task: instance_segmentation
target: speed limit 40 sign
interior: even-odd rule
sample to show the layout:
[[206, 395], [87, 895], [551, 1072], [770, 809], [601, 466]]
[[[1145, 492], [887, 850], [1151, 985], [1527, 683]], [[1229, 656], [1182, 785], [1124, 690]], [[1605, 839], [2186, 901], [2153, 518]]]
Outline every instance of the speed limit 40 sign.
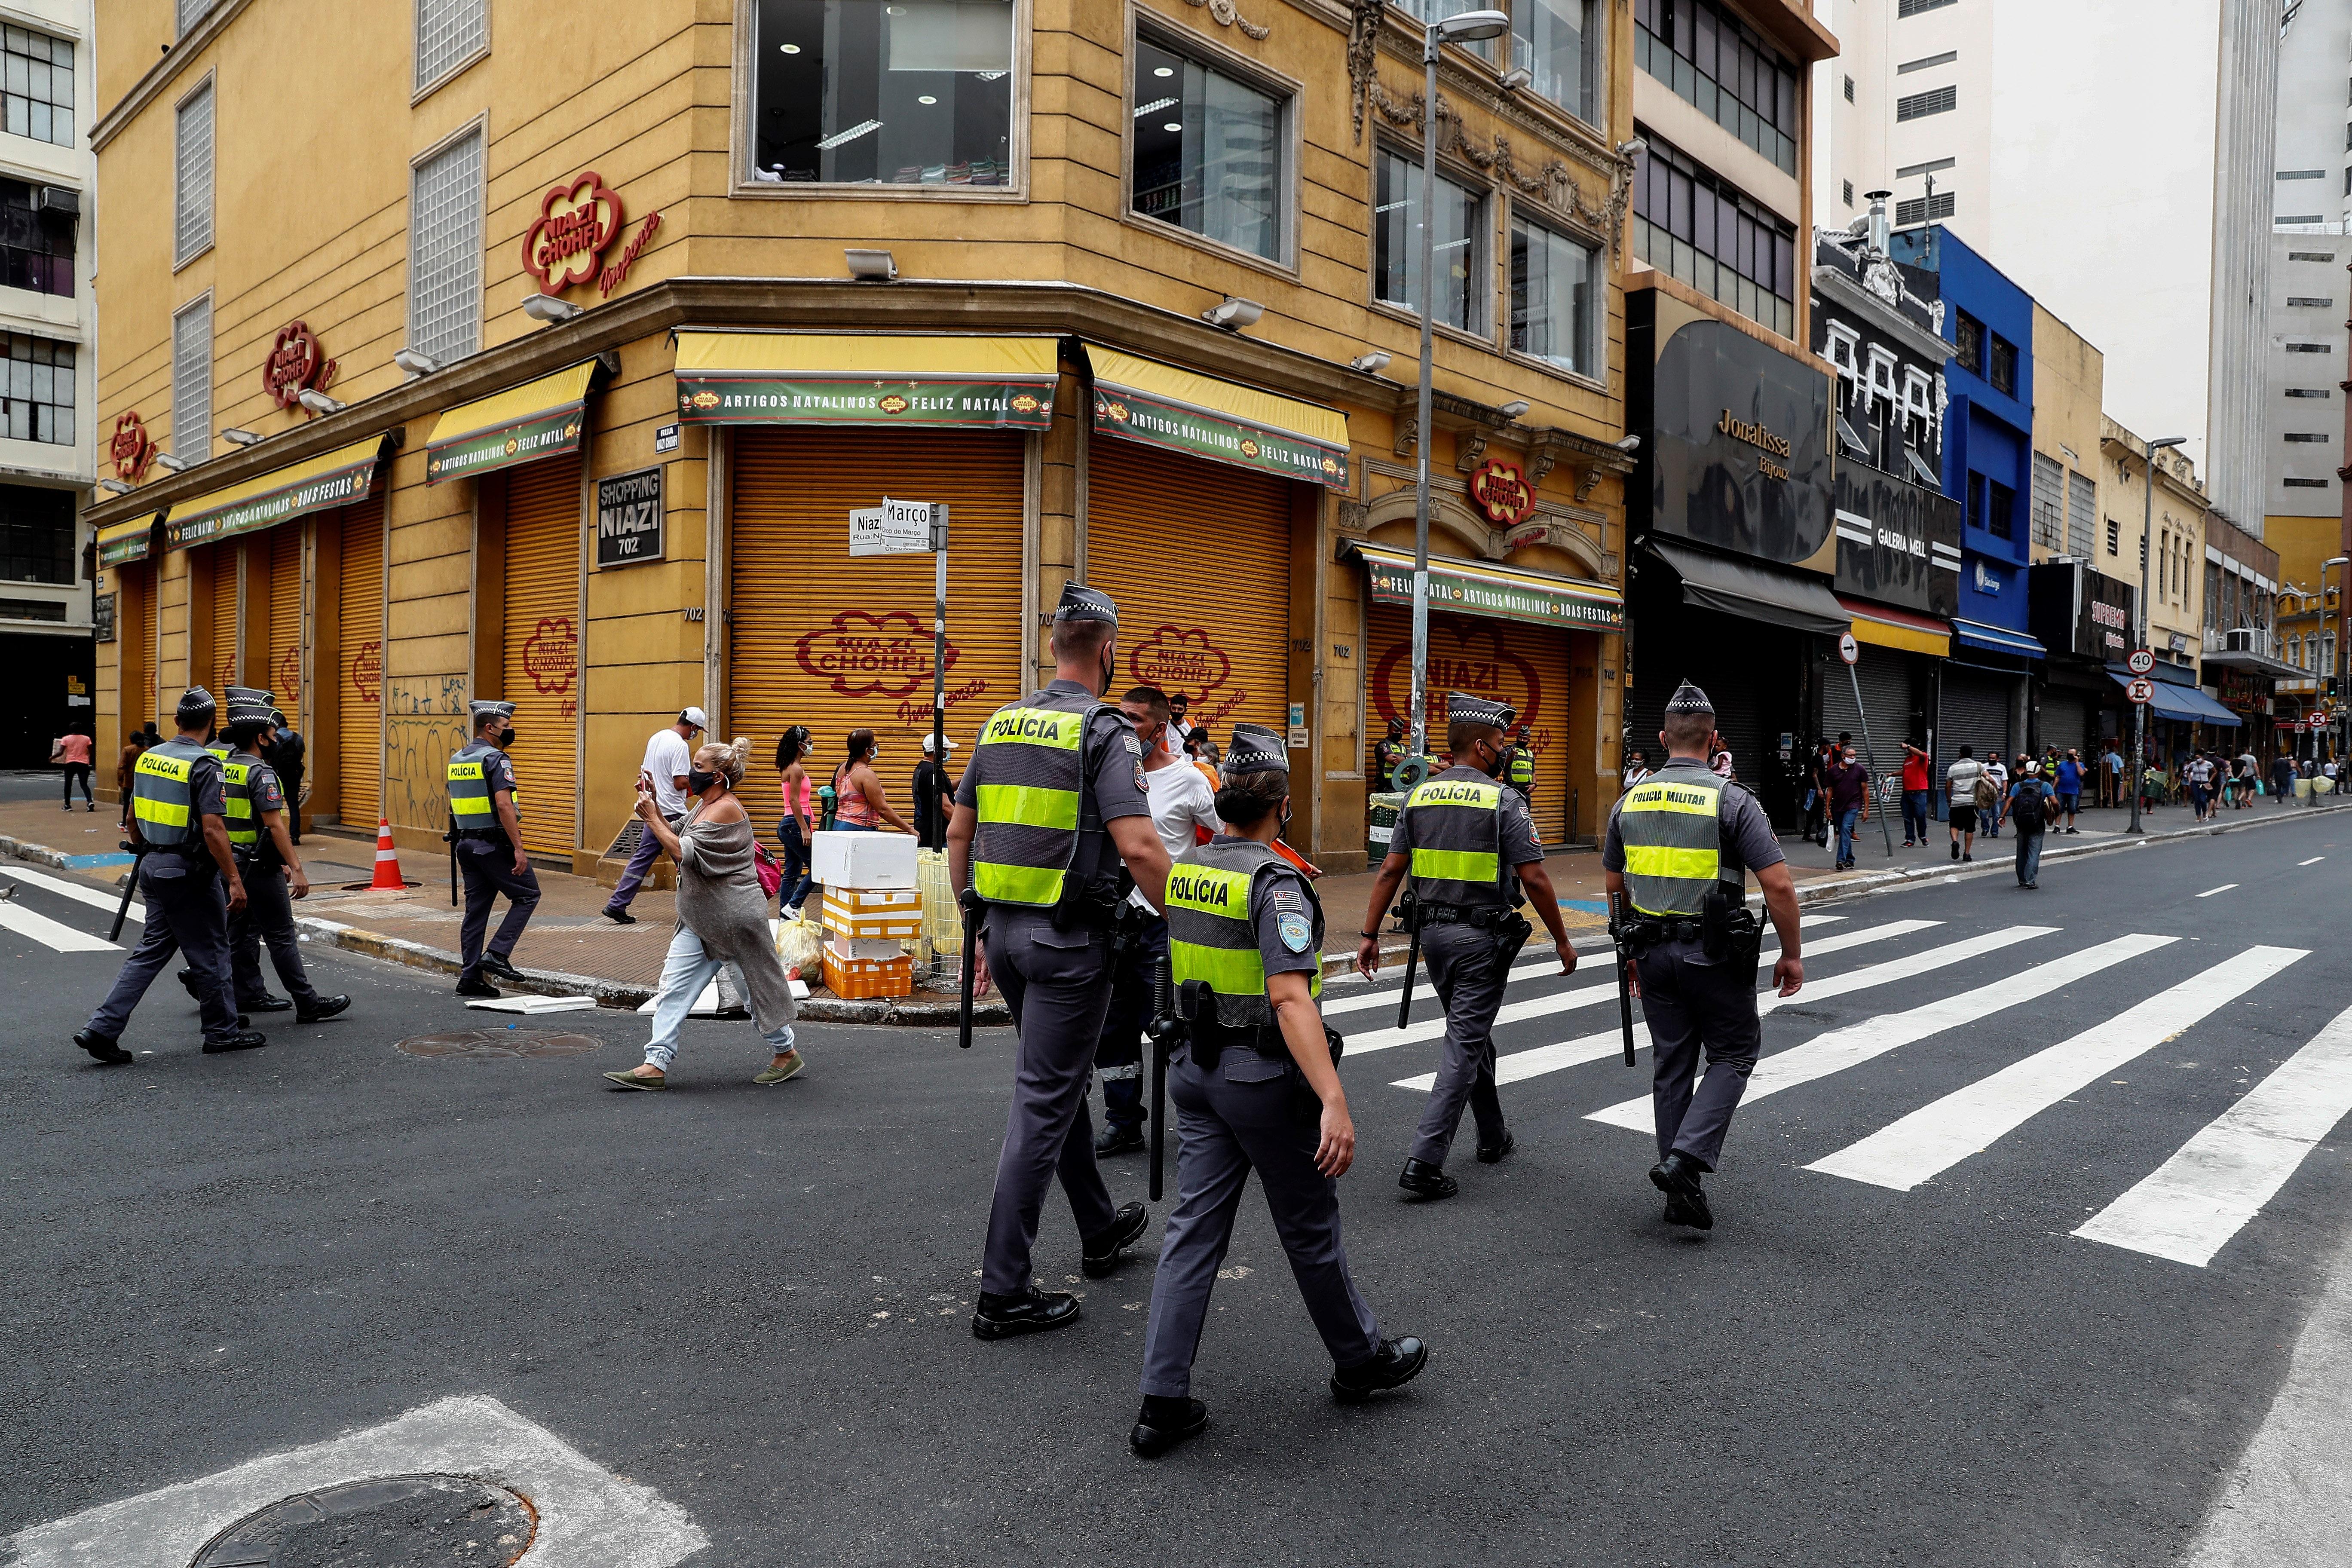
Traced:
[[[2137, 649], [2130, 652], [2126, 660], [2127, 668], [2136, 676], [2146, 676], [2152, 670], [2154, 660], [2152, 652], [2147, 649]], [[2146, 699], [2135, 699], [2135, 700], [2146, 700]]]

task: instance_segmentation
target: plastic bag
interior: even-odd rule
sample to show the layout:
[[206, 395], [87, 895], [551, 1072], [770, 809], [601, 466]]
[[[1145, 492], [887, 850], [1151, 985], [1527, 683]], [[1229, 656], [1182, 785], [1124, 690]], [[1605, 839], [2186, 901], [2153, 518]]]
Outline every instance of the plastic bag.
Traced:
[[824, 937], [822, 926], [814, 920], [781, 921], [777, 926], [776, 945], [779, 957], [788, 973], [796, 970], [804, 976], [814, 976], [819, 971]]

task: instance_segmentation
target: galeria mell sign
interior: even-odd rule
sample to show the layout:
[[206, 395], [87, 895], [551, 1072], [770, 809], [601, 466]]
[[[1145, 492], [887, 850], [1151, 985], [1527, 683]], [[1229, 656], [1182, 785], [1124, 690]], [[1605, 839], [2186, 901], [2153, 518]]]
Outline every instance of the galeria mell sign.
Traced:
[[599, 174], [592, 169], [550, 189], [543, 197], [541, 213], [523, 237], [522, 253], [525, 270], [539, 281], [541, 292], [551, 295], [593, 279], [606, 296], [625, 282], [631, 267], [660, 226], [662, 214], [651, 213], [614, 262], [605, 266], [604, 256], [619, 242], [626, 220], [620, 195], [604, 185]]

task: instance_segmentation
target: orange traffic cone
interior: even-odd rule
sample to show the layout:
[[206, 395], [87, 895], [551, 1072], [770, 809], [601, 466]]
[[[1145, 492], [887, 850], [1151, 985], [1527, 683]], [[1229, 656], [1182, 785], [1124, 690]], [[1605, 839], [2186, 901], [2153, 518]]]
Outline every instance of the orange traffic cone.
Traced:
[[403, 890], [406, 885], [404, 881], [394, 844], [387, 815], [380, 818], [373, 878], [369, 890]]

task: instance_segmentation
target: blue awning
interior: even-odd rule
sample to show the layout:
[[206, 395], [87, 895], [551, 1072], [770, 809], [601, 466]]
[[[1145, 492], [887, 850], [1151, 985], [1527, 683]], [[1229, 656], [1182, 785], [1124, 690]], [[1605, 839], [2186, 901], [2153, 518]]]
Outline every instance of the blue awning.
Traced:
[[1956, 636], [1962, 644], [1990, 651], [2038, 659], [2047, 658], [2046, 649], [2038, 640], [2025, 634], [2001, 627], [1955, 617], [1951, 623]]
[[[2217, 727], [2238, 727], [2242, 721], [2239, 715], [2204, 694], [2200, 689], [2151, 677], [2154, 694], [2148, 706], [2153, 715], [2179, 721], [2204, 723]], [[2112, 679], [2127, 689], [2132, 677], [2109, 671]]]

